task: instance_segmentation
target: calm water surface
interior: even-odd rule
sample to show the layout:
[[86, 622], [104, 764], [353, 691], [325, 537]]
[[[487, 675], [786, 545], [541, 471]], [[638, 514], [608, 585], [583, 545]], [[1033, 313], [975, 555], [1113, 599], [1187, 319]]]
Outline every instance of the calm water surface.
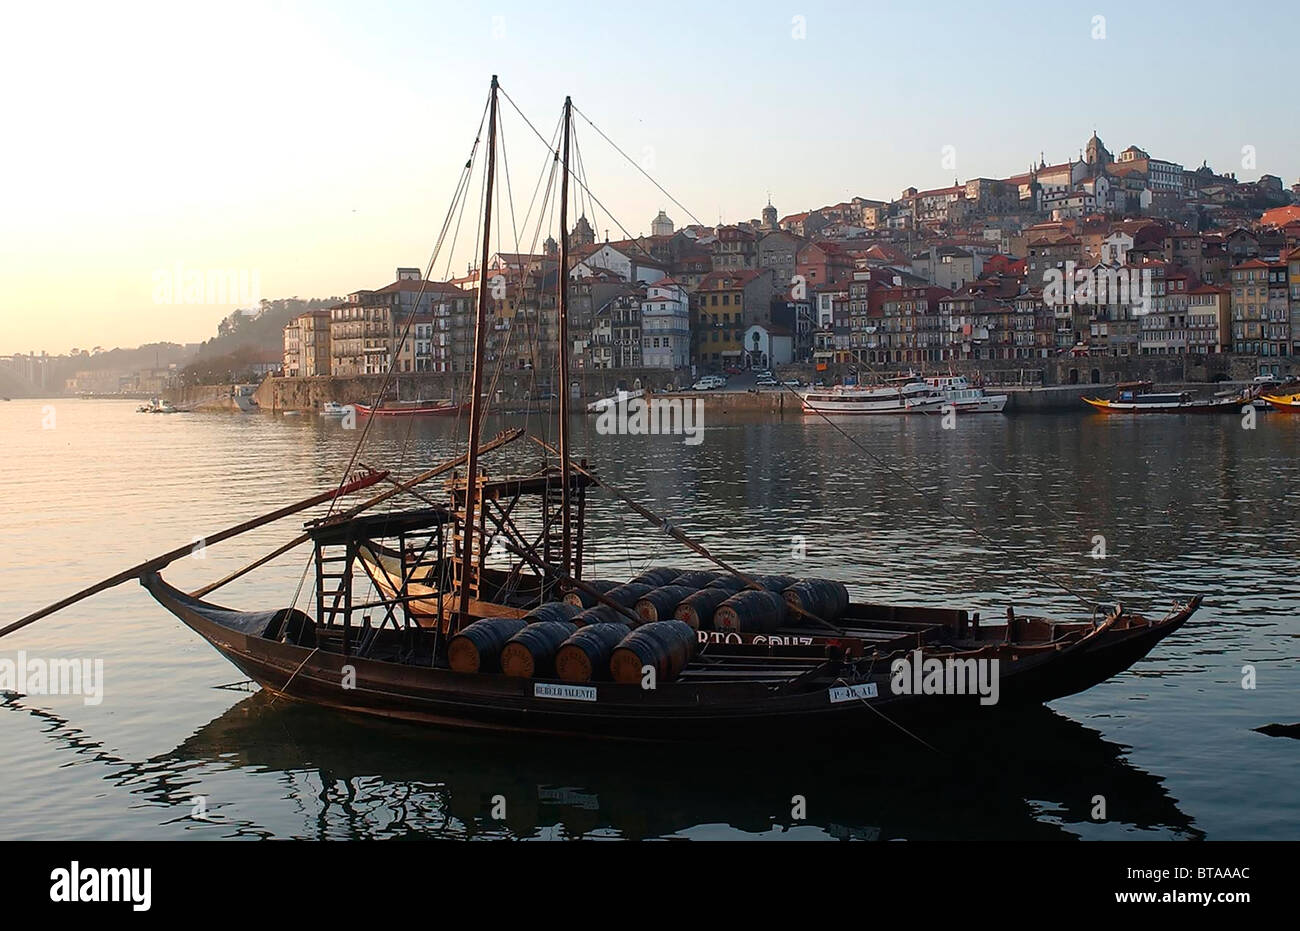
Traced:
[[[709, 410], [701, 446], [661, 437], [602, 437], [577, 420], [575, 444], [607, 477], [732, 561], [759, 571], [787, 568], [796, 536], [807, 546], [803, 572], [846, 580], [858, 597], [969, 608], [1000, 617], [1007, 608], [1085, 618], [1089, 609], [1049, 580], [1155, 614], [1174, 598], [1202, 592], [1207, 602], [1193, 621], [1126, 674], [1041, 711], [923, 735], [934, 751], [905, 740], [834, 742], [795, 759], [774, 743], [719, 758], [705, 751], [457, 737], [343, 717], [224, 686], [243, 676], [131, 583], [5, 638], [0, 656], [103, 658], [106, 684], [101, 705], [73, 696], [26, 696], [0, 706], [0, 838], [438, 837], [1053, 838], [1300, 839], [1300, 741], [1262, 735], [1254, 727], [1300, 722], [1299, 417], [1264, 414], [1250, 431], [1235, 417], [1110, 419], [1092, 414], [967, 418], [946, 432], [937, 418], [840, 421], [873, 459], [823, 421], [761, 419]], [[0, 621], [10, 620], [132, 563], [335, 483], [358, 434], [319, 416], [136, 415], [134, 402], [62, 400], [0, 402]], [[652, 562], [699, 563], [633, 514], [602, 498], [590, 507], [587, 575], [626, 573]], [[409, 474], [460, 450], [453, 423], [377, 424], [362, 460]], [[175, 562], [166, 577], [183, 588], [197, 587], [270, 550], [297, 529], [292, 519]], [[305, 568], [305, 549], [229, 586], [213, 599], [237, 608], [283, 605]], [[972, 519], [997, 545], [961, 529], [937, 503]], [[536, 465], [536, 448], [522, 440], [509, 449], [514, 465]], [[791, 795], [807, 796], [807, 820], [791, 820]], [[506, 821], [489, 817], [494, 795], [507, 797]], [[1106, 821], [1090, 817], [1097, 795], [1106, 798]], [[1242, 689], [1243, 666], [1254, 667], [1257, 688]], [[201, 795], [210, 819], [190, 816]], [[1108, 558], [1089, 558], [1101, 535]], [[488, 433], [524, 418], [489, 422]]]

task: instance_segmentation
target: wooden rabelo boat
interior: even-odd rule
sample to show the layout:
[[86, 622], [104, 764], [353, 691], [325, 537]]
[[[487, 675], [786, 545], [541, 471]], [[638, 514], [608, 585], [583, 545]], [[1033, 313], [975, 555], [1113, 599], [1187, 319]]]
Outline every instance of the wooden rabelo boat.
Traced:
[[358, 414], [364, 416], [394, 417], [407, 416], [454, 416], [468, 412], [469, 404], [456, 404], [449, 401], [385, 401], [370, 405], [358, 402], [353, 405]]
[[1083, 401], [1094, 409], [1108, 413], [1146, 414], [1151, 413], [1230, 413], [1239, 412], [1244, 404], [1250, 403], [1250, 398], [1243, 395], [1236, 395], [1226, 398], [1219, 397], [1208, 399], [1197, 398], [1189, 391], [1165, 392], [1154, 392], [1152, 382], [1140, 381], [1116, 384], [1116, 396], [1112, 399], [1084, 397]]
[[1290, 412], [1300, 412], [1300, 393], [1293, 393], [1291, 394], [1282, 395], [1268, 394], [1262, 395], [1262, 400], [1266, 402], [1274, 408], [1280, 410]]
[[[569, 455], [569, 390], [560, 391], [556, 444], [536, 440], [542, 465], [526, 474], [489, 474], [487, 457], [525, 435], [519, 428], [483, 439], [489, 284], [484, 275], [478, 291], [466, 453], [407, 479], [370, 469], [350, 475], [336, 488], [206, 537], [209, 545], [326, 502], [332, 510], [274, 552], [192, 593], [177, 589], [158, 573], [189, 551], [189, 544], [142, 563], [0, 629], [0, 637], [102, 589], [136, 577], [155, 599], [265, 690], [329, 708], [450, 728], [637, 740], [783, 739], [914, 726], [929, 719], [993, 713], [999, 708], [1040, 703], [1089, 688], [1134, 664], [1197, 611], [1199, 596], [1150, 619], [1115, 606], [1079, 620], [1058, 621], [1013, 611], [992, 622], [967, 609], [882, 604], [856, 598], [842, 581], [748, 572], [731, 565]], [[695, 555], [695, 567], [657, 566], [626, 580], [584, 578], [586, 497], [608, 493]], [[259, 611], [232, 610], [208, 599], [211, 592], [300, 544], [313, 547], [314, 611], [283, 605]], [[566, 98], [555, 164], [560, 167], [559, 229], [568, 230], [572, 105]], [[493, 204], [499, 87], [494, 77], [488, 103], [484, 203]], [[558, 274], [558, 369], [568, 371], [568, 276]], [[392, 486], [349, 508], [336, 510], [340, 499], [383, 483]], [[483, 209], [482, 267], [487, 267], [492, 211]], [[401, 494], [418, 499], [418, 507], [373, 511]], [[418, 490], [435, 477], [444, 480], [442, 497]], [[567, 235], [560, 234], [559, 268], [569, 267]]]

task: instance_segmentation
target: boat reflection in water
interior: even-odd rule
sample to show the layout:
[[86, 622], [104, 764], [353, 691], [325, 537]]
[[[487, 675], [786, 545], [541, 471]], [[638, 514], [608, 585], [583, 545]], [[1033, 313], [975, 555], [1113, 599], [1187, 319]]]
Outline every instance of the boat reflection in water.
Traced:
[[[1082, 836], [1200, 839], [1204, 836], [1163, 787], [1162, 780], [1125, 760], [1125, 747], [1104, 740], [1098, 732], [1040, 706], [921, 734], [933, 749], [901, 734], [864, 744], [826, 745], [793, 753], [786, 745], [681, 753], [668, 746], [461, 736], [369, 719], [347, 717], [259, 692], [236, 704], [167, 753], [136, 763], [107, 755], [98, 742], [46, 711], [10, 704], [47, 722], [46, 735], [84, 759], [87, 755], [115, 772], [105, 780], [157, 810], [160, 824], [186, 823], [197, 795], [210, 798], [212, 820], [191, 822], [201, 837], [422, 838], [714, 837], [731, 830], [797, 838], [1070, 840]], [[1106, 797], [1110, 824], [1098, 826], [1090, 817], [1095, 795]], [[223, 790], [231, 771], [243, 775], [240, 799]], [[791, 817], [795, 794], [806, 797], [806, 820]], [[492, 818], [497, 796], [505, 800], [505, 818]]]

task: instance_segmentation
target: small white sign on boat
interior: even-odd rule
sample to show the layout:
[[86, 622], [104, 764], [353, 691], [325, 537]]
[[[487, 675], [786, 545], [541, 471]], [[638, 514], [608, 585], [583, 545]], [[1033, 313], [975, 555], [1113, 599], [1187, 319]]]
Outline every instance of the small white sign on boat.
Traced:
[[534, 696], [541, 698], [552, 698], [593, 702], [597, 700], [597, 691], [595, 687], [587, 686], [544, 683], [539, 682], [534, 684]]
[[855, 685], [829, 688], [828, 692], [830, 703], [834, 704], [857, 699], [874, 698], [878, 696], [878, 689], [876, 683], [866, 683]]

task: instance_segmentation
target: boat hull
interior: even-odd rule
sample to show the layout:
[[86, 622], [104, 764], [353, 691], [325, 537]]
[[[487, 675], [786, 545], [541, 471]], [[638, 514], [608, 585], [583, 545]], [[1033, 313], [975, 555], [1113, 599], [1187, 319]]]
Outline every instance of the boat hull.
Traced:
[[[886, 668], [869, 681], [877, 687], [874, 697], [836, 697], [834, 687], [789, 688], [766, 681], [707, 682], [679, 680], [646, 690], [635, 684], [597, 682], [577, 687], [555, 679], [525, 679], [485, 673], [460, 673], [434, 666], [372, 659], [260, 635], [256, 620], [271, 615], [244, 615], [204, 603], [170, 586], [153, 572], [140, 579], [154, 598], [259, 685], [277, 695], [338, 710], [452, 729], [626, 740], [679, 741], [759, 738], [767, 740], [864, 733], [1036, 704], [1095, 684], [1120, 662], [1130, 662], [1156, 642], [1135, 637], [1124, 642], [1123, 656], [1109, 649], [1099, 633], [1071, 642], [1051, 643], [1016, 649], [1014, 672], [1001, 674], [997, 706], [981, 706], [977, 695], [894, 695]], [[558, 692], [569, 692], [570, 697], [551, 697]], [[1060, 674], [1073, 668], [1067, 680]]]
[[1276, 409], [1289, 412], [1300, 412], [1300, 394], [1294, 394], [1281, 396], [1267, 395], [1262, 396], [1261, 400], [1265, 402], [1273, 408]]
[[802, 403], [804, 413], [817, 414], [854, 415], [875, 415], [875, 416], [941, 413], [943, 408], [948, 402], [942, 399], [930, 399], [900, 403], [894, 400], [858, 400], [852, 399], [811, 401], [805, 398]]
[[1247, 402], [1241, 399], [1233, 399], [1225, 401], [1162, 402], [1150, 403], [1128, 402], [1085, 397], [1081, 399], [1094, 409], [1105, 413], [1118, 414], [1216, 414], [1239, 412]]
[[951, 402], [958, 413], [1002, 413], [1008, 400], [1008, 395], [987, 395], [973, 401], [959, 401]]
[[398, 407], [376, 407], [358, 403], [353, 405], [357, 413], [363, 416], [390, 417], [415, 416], [454, 416], [468, 411], [468, 405], [441, 405]]

